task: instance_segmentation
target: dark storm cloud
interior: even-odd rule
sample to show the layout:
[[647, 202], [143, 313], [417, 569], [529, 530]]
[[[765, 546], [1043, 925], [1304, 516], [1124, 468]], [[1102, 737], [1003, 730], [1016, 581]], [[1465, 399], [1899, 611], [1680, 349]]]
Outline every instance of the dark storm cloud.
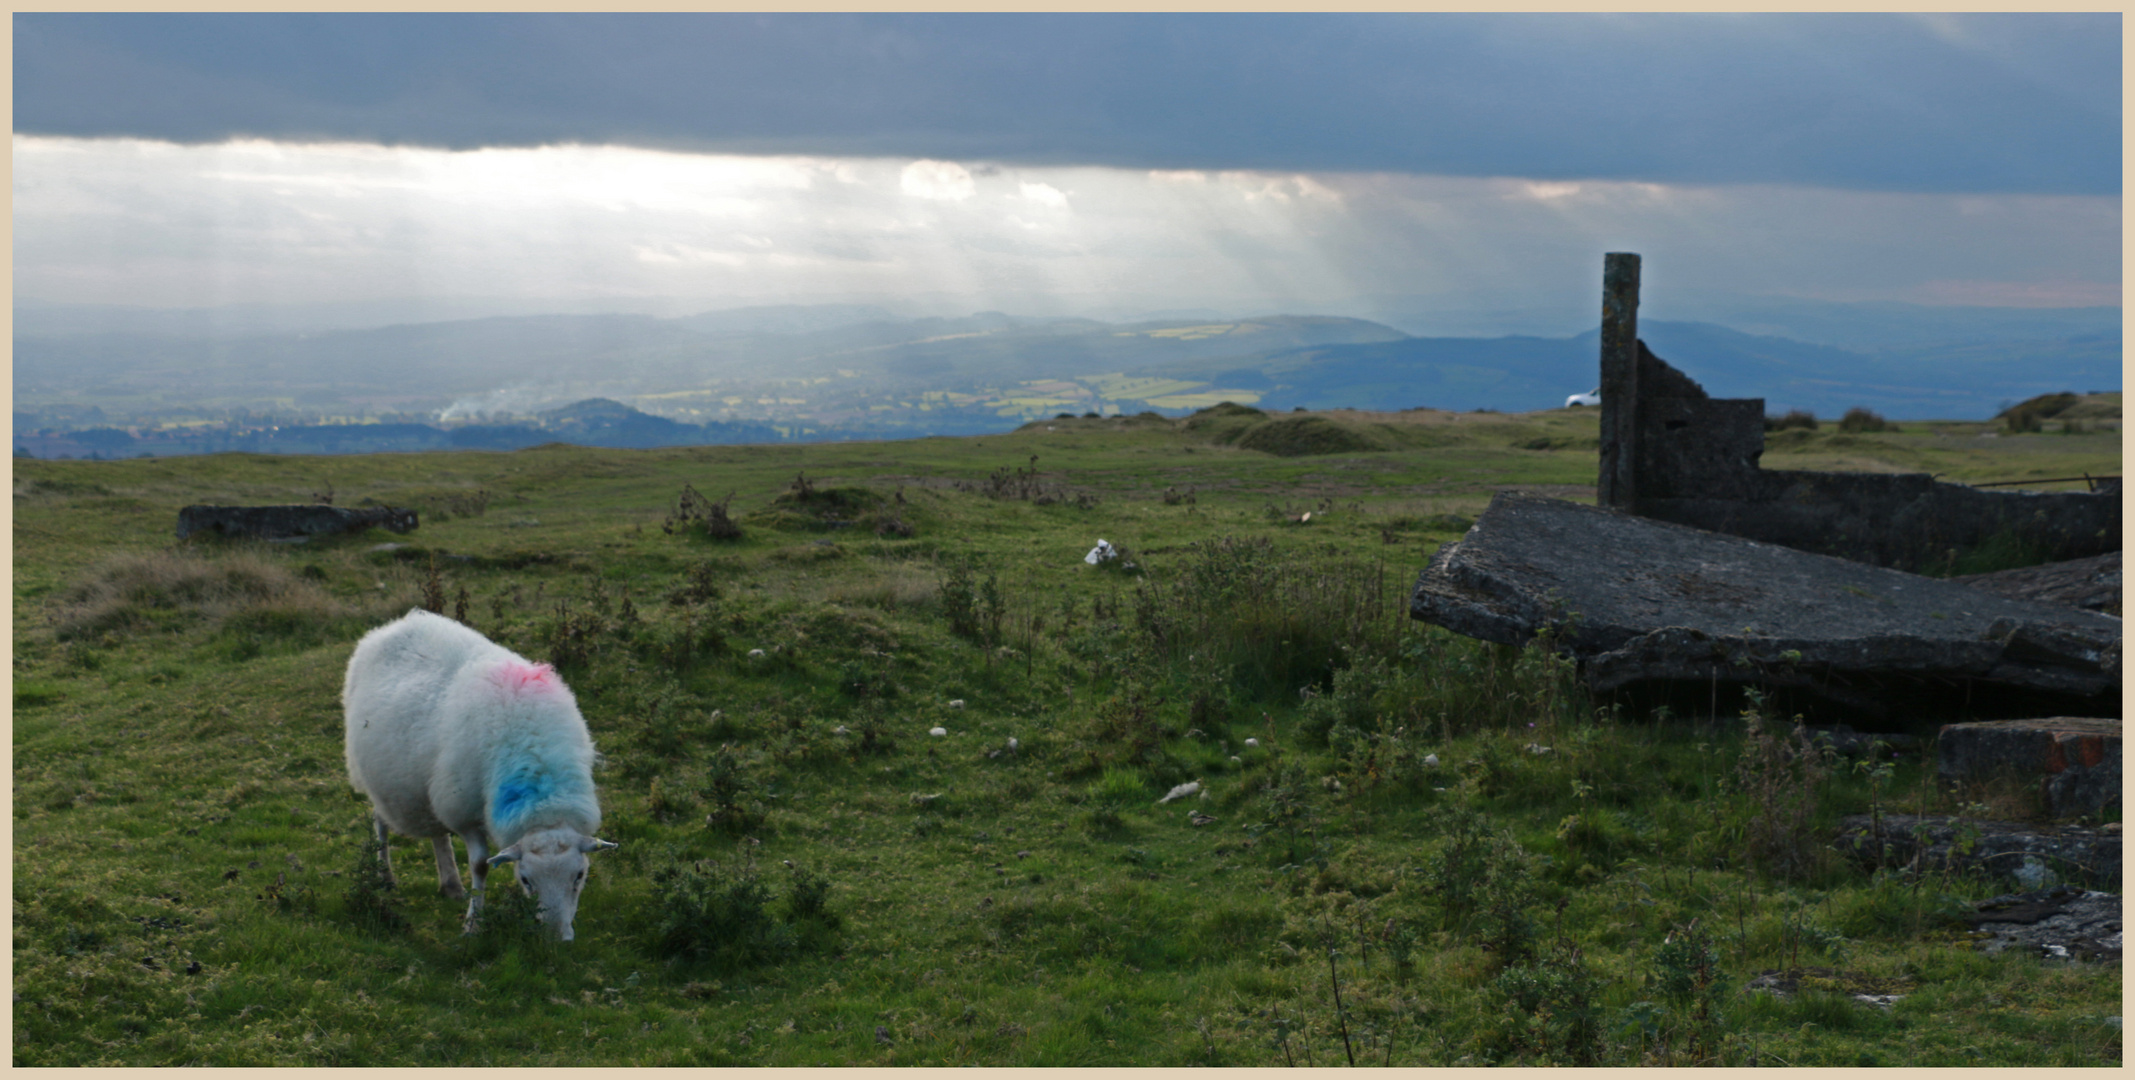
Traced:
[[1853, 189], [1945, 192], [2115, 194], [2120, 191], [2120, 15], [2047, 16], [1427, 15], [315, 15], [15, 14], [15, 131], [22, 133], [215, 141], [237, 136], [367, 141], [458, 148], [577, 141], [724, 152], [927, 157], [1048, 165], [1402, 172], [1690, 183], [1795, 183]]

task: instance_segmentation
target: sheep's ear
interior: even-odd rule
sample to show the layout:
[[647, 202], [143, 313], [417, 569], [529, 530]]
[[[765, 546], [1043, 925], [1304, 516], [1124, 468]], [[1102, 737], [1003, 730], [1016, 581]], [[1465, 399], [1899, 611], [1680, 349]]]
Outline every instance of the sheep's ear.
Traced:
[[582, 837], [578, 844], [578, 850], [582, 852], [590, 852], [602, 850], [610, 850], [620, 847], [618, 843], [591, 837]]
[[519, 861], [523, 855], [523, 851], [520, 845], [515, 844], [491, 857], [486, 861], [492, 869], [506, 863]]

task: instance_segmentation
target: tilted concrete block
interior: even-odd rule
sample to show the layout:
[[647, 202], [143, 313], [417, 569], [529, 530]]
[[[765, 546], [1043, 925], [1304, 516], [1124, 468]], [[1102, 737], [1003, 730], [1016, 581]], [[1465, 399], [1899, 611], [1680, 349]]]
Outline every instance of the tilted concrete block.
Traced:
[[2121, 720], [2074, 716], [1947, 724], [1941, 728], [1937, 746], [1937, 775], [1948, 781], [2008, 779], [2040, 783], [2048, 808], [2058, 816], [2075, 816], [2121, 805]]

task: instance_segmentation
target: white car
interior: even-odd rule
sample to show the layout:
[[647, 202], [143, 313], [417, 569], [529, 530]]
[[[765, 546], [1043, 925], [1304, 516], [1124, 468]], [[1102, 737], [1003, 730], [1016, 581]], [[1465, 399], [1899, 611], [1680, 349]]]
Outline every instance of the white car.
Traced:
[[1600, 392], [1598, 387], [1592, 391], [1582, 394], [1575, 394], [1568, 397], [1565, 403], [1566, 408], [1586, 406], [1597, 406], [1601, 403]]

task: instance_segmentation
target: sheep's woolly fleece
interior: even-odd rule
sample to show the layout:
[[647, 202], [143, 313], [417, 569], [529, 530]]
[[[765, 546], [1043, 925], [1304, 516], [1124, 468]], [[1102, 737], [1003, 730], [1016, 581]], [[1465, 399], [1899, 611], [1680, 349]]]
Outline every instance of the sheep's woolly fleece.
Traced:
[[[481, 825], [498, 848], [508, 847], [532, 829], [564, 824], [590, 836], [598, 829], [600, 814], [590, 771], [596, 754], [572, 693], [551, 666], [526, 660], [451, 619], [418, 610], [365, 636], [352, 659], [344, 703], [353, 726], [348, 746], [350, 778], [396, 830], [403, 831], [432, 820], [461, 835]], [[385, 777], [404, 777], [413, 784], [405, 790], [385, 784]]]

